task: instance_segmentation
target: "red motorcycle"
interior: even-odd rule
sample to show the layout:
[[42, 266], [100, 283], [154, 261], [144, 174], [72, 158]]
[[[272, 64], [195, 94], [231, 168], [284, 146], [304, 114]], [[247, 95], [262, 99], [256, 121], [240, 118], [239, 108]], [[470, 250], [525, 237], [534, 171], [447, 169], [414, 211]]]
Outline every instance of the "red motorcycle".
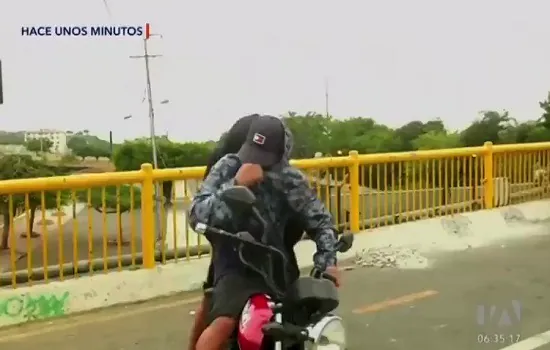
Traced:
[[[283, 269], [284, 281], [287, 281], [285, 273], [287, 261], [285, 254], [279, 250], [267, 244], [266, 229], [267, 225], [254, 205], [256, 198], [248, 188], [240, 186], [233, 186], [222, 192], [221, 198], [231, 207], [249, 211], [264, 227], [262, 238], [258, 241], [248, 232], [231, 233], [200, 223], [194, 228], [197, 233], [225, 238], [237, 245], [240, 259], [246, 266], [260, 275], [271, 291], [270, 295], [262, 294], [253, 295], [242, 310], [239, 326], [229, 346], [229, 350], [282, 350], [286, 349], [315, 350], [327, 349], [346, 350], [346, 335], [344, 326], [341, 318], [331, 313], [340, 304], [333, 277], [314, 268], [309, 276], [297, 278], [285, 291], [276, 284], [273, 272], [273, 258], [277, 257], [284, 262]], [[244, 248], [261, 250], [267, 257], [266, 268], [261, 269], [246, 261], [243, 252]], [[354, 238], [352, 234], [343, 234], [337, 244], [336, 251], [345, 252], [351, 248]]]

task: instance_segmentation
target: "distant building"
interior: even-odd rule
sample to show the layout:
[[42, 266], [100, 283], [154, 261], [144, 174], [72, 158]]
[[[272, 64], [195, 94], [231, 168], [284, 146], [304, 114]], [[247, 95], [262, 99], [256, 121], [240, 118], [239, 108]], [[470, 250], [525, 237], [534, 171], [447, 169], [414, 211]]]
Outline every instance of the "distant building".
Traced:
[[42, 138], [45, 139], [49, 139], [52, 143], [51, 152], [59, 154], [65, 154], [69, 153], [69, 149], [67, 145], [67, 134], [65, 131], [46, 129], [42, 129], [38, 131], [29, 131], [25, 132], [25, 142], [34, 139], [38, 139]]

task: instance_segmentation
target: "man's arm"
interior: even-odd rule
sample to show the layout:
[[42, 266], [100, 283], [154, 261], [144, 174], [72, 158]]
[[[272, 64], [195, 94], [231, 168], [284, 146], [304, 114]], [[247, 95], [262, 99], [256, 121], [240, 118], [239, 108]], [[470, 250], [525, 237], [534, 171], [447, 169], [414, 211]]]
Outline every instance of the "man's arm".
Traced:
[[334, 251], [337, 241], [335, 232], [336, 232], [332, 216], [320, 199], [315, 194], [309, 187], [305, 176], [298, 170], [292, 167], [288, 167], [283, 170], [283, 177], [284, 189], [287, 195], [287, 199], [291, 209], [300, 215], [311, 238], [316, 242], [317, 250], [314, 256], [314, 263], [317, 268], [323, 270], [328, 267], [336, 265], [336, 252]]
[[214, 165], [198, 191], [195, 195], [192, 202], [189, 214], [189, 219], [191, 227], [195, 227], [199, 223], [204, 223], [213, 226], [219, 226], [232, 221], [232, 210], [220, 199], [220, 192], [226, 188], [235, 184], [234, 176], [240, 164], [238, 158], [233, 155], [227, 155], [222, 158]]

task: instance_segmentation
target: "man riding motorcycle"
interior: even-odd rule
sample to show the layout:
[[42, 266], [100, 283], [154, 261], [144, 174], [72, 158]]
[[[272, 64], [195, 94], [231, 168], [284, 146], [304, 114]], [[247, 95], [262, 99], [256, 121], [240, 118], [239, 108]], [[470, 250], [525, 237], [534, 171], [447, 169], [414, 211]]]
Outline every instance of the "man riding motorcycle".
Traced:
[[[260, 117], [259, 113], [239, 118], [219, 141], [208, 162], [203, 181], [207, 177], [211, 169], [223, 156], [233, 153], [237, 153], [245, 142], [251, 123]], [[288, 266], [287, 275], [289, 284], [299, 277], [299, 269], [294, 250], [294, 246], [301, 240], [305, 231], [309, 237], [314, 237], [316, 232], [307, 232], [305, 227], [298, 216], [296, 215], [290, 217], [284, 229], [284, 236], [286, 251], [288, 255]], [[214, 273], [212, 261], [210, 262], [207, 277], [203, 286], [204, 291], [204, 295], [203, 299], [195, 311], [195, 317], [189, 339], [188, 350], [194, 350], [199, 337], [206, 327], [206, 315], [211, 307], [211, 291], [214, 281]], [[277, 276], [278, 280], [282, 280], [282, 276]]]
[[[237, 154], [230, 154], [223, 157], [215, 164], [193, 201], [190, 211], [190, 222], [192, 226], [202, 222], [232, 232], [247, 230], [254, 236], [259, 237], [263, 228], [254, 220], [231, 209], [219, 197], [219, 191], [229, 186], [240, 185], [249, 187], [255, 194], [258, 200], [256, 206], [268, 224], [268, 243], [286, 252], [283, 234], [285, 226], [291, 216], [298, 215], [317, 243], [317, 252], [314, 256], [314, 263], [317, 268], [333, 275], [338, 280], [335, 251], [336, 239], [334, 224], [331, 215], [309, 187], [307, 181], [302, 173], [289, 165], [289, 158], [292, 147], [292, 135], [279, 118], [268, 116], [262, 116], [251, 122], [246, 141]], [[211, 238], [213, 249], [214, 283], [212, 309], [208, 319], [210, 324], [204, 331], [196, 343], [196, 350], [221, 350], [234, 331], [243, 307], [251, 296], [258, 293], [270, 293], [262, 280], [243, 266], [233, 246]], [[256, 264], [262, 264], [261, 257], [256, 256]]]

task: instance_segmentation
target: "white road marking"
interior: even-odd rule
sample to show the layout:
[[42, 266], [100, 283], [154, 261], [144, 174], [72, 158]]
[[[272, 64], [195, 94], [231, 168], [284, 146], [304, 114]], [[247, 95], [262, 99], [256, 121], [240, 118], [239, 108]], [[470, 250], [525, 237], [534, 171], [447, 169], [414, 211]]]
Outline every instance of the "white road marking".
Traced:
[[531, 350], [536, 349], [542, 346], [550, 343], [550, 330], [533, 336], [523, 340], [519, 342], [508, 346], [499, 350]]

